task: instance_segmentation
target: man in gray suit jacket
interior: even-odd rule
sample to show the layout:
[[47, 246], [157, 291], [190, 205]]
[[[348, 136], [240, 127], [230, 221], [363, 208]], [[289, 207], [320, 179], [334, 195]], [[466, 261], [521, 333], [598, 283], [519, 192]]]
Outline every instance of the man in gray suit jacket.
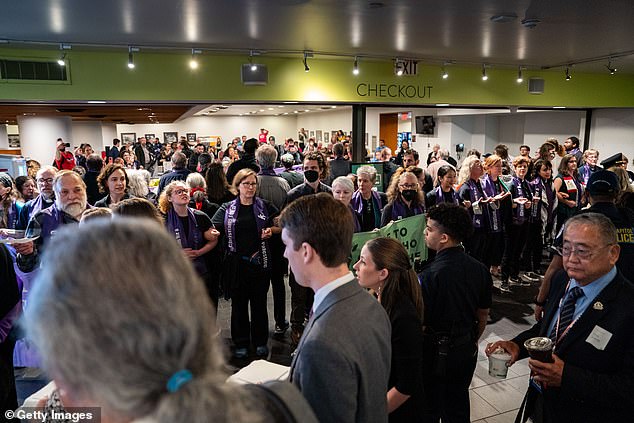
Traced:
[[348, 208], [328, 194], [321, 193], [303, 197], [292, 203], [283, 211], [280, 220], [286, 257], [299, 284], [310, 288], [316, 293], [308, 324], [302, 336], [291, 365], [290, 379], [300, 390], [311, 405], [319, 420], [323, 422], [359, 423], [387, 422], [387, 392], [391, 355], [391, 330], [389, 318], [379, 303], [360, 287], [346, 265], [351, 249], [353, 222]]

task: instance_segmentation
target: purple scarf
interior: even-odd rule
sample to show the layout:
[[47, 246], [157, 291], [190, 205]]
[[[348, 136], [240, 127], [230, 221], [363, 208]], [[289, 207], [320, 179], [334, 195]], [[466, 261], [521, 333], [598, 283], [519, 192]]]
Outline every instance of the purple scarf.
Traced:
[[[266, 228], [269, 218], [265, 203], [262, 199], [254, 196], [253, 210], [257, 228], [257, 235], [260, 240], [260, 250], [259, 252], [261, 265], [267, 271], [270, 267], [270, 253], [268, 241], [261, 238], [262, 230]], [[236, 242], [236, 230], [235, 226], [240, 205], [240, 201], [239, 196], [231, 202], [227, 208], [225, 215], [224, 222], [225, 233], [227, 237], [227, 247], [230, 253], [237, 253]]]
[[43, 209], [43, 201], [42, 196], [40, 193], [34, 201], [33, 205], [31, 207], [29, 218], [29, 219], [37, 213]]
[[[406, 204], [398, 197], [392, 204], [392, 211], [391, 216], [392, 220], [399, 220], [408, 217], [407, 212], [408, 208]], [[424, 214], [425, 210], [423, 205], [419, 204], [410, 209], [414, 215]]]
[[[488, 203], [489, 213], [488, 212], [490, 227], [490, 232], [497, 233], [502, 231], [501, 216], [500, 208], [495, 206], [494, 203]], [[483, 190], [487, 197], [494, 197], [502, 192], [506, 188], [501, 180], [498, 177], [498, 181], [502, 187], [500, 192], [497, 191], [496, 184], [492, 180], [488, 174], [482, 179]]]
[[[530, 188], [526, 184], [526, 180], [521, 180], [514, 176], [512, 180], [515, 187], [517, 191], [517, 196], [514, 198], [527, 198], [531, 201], [533, 199], [526, 197], [531, 194]], [[518, 204], [514, 211], [513, 219], [513, 223], [517, 225], [523, 224], [526, 220], [526, 215], [525, 208], [524, 204]]]
[[7, 212], [7, 229], [15, 229], [17, 225], [19, 217], [19, 212], [16, 201], [13, 201]]
[[541, 222], [541, 208], [543, 207], [542, 194], [546, 193], [547, 219], [548, 223], [552, 221], [553, 216], [553, 212], [556, 194], [552, 187], [552, 183], [550, 180], [544, 181], [541, 177], [537, 177], [534, 181], [531, 182], [533, 195], [541, 200], [533, 204], [531, 208], [530, 222]]
[[272, 167], [269, 169], [261, 169], [258, 175], [269, 176], [279, 176]]
[[[470, 201], [472, 205], [483, 198], [487, 198], [482, 189], [482, 186], [479, 182], [472, 179], [469, 179], [466, 183], [469, 188]], [[476, 214], [473, 210], [473, 206], [469, 209], [472, 214], [472, 218], [474, 227], [478, 229], [483, 228], [483, 218], [488, 215], [487, 208], [481, 205], [482, 214]]]
[[[173, 207], [167, 212], [167, 220], [166, 224], [168, 231], [172, 233], [180, 244], [182, 248], [190, 248], [196, 250], [200, 249], [204, 245], [202, 233], [198, 227], [196, 219], [193, 210], [187, 207], [187, 216], [189, 223], [187, 232], [186, 233], [183, 223]], [[199, 256], [193, 260], [193, 265], [198, 274], [201, 275], [207, 273], [207, 267], [203, 257]]]
[[[439, 185], [435, 190], [436, 202], [436, 204], [439, 204], [445, 201], [442, 189]], [[459, 197], [455, 190], [452, 187], [450, 190], [452, 197], [452, 203], [456, 205], [460, 205]]]
[[[383, 206], [380, 195], [376, 191], [372, 190], [371, 193], [371, 199], [373, 203], [374, 208], [375, 222], [375, 227], [380, 227], [381, 219], [381, 215], [380, 211], [382, 210]], [[363, 215], [363, 207], [364, 201], [360, 190], [357, 190], [353, 195], [351, 202], [351, 206], [359, 215]]]

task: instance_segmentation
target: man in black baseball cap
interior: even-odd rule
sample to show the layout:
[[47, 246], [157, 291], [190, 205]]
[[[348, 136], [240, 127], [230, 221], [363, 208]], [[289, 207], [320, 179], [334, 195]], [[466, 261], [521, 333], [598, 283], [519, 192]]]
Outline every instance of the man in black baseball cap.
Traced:
[[[630, 281], [634, 281], [634, 212], [628, 209], [617, 207], [615, 203], [620, 191], [618, 179], [615, 173], [607, 170], [599, 170], [591, 175], [586, 188], [589, 203], [591, 207], [580, 212], [582, 213], [593, 212], [605, 215], [613, 222], [617, 230], [617, 241], [621, 248], [619, 259], [616, 264], [618, 270]], [[535, 316], [538, 320], [542, 318], [543, 307], [547, 301], [550, 288], [550, 281], [557, 271], [563, 268], [563, 263], [560, 251], [563, 241], [565, 223], [553, 244], [554, 255], [546, 272], [535, 301], [536, 305]]]

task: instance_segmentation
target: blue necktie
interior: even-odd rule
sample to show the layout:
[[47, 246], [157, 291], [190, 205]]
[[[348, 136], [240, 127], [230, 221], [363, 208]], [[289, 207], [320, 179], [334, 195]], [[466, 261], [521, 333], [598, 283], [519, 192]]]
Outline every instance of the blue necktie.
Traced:
[[559, 322], [554, 327], [549, 337], [556, 343], [568, 326], [572, 323], [575, 309], [575, 305], [578, 298], [584, 295], [583, 290], [578, 287], [573, 287], [568, 293], [560, 309]]

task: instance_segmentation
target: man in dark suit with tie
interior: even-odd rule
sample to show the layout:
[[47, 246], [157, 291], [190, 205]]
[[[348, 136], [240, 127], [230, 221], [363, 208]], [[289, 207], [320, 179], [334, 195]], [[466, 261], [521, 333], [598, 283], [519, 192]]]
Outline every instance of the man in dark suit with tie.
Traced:
[[523, 421], [530, 417], [536, 422], [619, 422], [632, 421], [634, 413], [634, 287], [615, 267], [620, 252], [614, 224], [604, 215], [586, 212], [567, 220], [561, 252], [565, 271], [558, 274], [553, 280], [551, 295], [543, 319], [534, 326], [510, 341], [499, 341], [487, 346], [487, 355], [501, 347], [512, 355], [510, 364], [529, 355], [523, 343], [533, 337], [548, 337], [554, 342], [553, 362], [547, 363], [532, 359], [528, 362], [532, 372], [531, 383], [518, 417]]
[[280, 221], [286, 257], [299, 284], [312, 289], [315, 294], [313, 308], [291, 365], [290, 381], [299, 388], [321, 422], [354, 423], [387, 422], [387, 392], [391, 355], [391, 331], [389, 318], [380, 303], [360, 287], [347, 265], [351, 247], [353, 227], [352, 216], [348, 208], [328, 194], [320, 193], [303, 197], [290, 204], [281, 214]]

